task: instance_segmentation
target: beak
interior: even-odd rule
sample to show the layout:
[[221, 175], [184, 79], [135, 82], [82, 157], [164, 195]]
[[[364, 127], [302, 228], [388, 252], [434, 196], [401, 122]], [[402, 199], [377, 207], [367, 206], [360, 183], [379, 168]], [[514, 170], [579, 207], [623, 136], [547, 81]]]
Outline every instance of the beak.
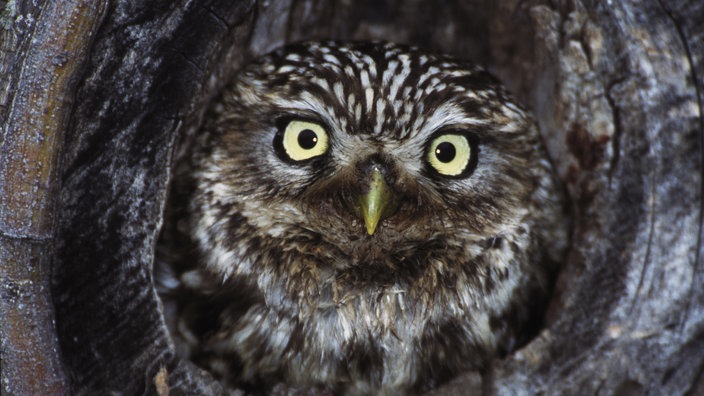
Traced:
[[379, 168], [375, 166], [371, 173], [371, 178], [368, 192], [358, 197], [358, 205], [365, 223], [366, 229], [369, 235], [373, 235], [380, 220], [393, 214], [397, 208], [397, 198], [393, 191], [386, 182]]

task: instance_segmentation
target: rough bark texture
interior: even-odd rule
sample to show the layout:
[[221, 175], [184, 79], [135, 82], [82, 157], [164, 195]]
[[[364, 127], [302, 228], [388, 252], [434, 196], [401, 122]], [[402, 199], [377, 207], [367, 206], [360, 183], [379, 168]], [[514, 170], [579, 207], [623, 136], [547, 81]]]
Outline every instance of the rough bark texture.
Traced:
[[68, 392], [68, 384], [58, 352], [59, 347], [54, 324], [54, 311], [49, 290], [49, 271], [52, 254], [52, 240], [57, 196], [58, 166], [61, 139], [68, 120], [79, 73], [102, 15], [101, 6], [78, 1], [36, 3], [9, 2], [3, 5], [0, 20], [0, 156], [0, 365], [0, 393], [19, 394], [62, 394]]
[[215, 394], [223, 390], [207, 375], [175, 355], [152, 283], [152, 262], [168, 188], [171, 164], [196, 130], [204, 106], [232, 72], [249, 59], [287, 42], [308, 38], [383, 39], [410, 43], [475, 59], [495, 72], [536, 115], [557, 168], [571, 198], [574, 223], [571, 246], [544, 331], [523, 349], [501, 361], [483, 379], [473, 372], [438, 389], [435, 394], [703, 394], [704, 388], [704, 254], [702, 230], [704, 219], [704, 121], [702, 114], [704, 63], [704, 3], [695, 1], [603, 2], [576, 0], [446, 1], [430, 6], [420, 0], [335, 2], [310, 0], [174, 1], [10, 1], [1, 4], [0, 79], [0, 340], [2, 394], [125, 393]]

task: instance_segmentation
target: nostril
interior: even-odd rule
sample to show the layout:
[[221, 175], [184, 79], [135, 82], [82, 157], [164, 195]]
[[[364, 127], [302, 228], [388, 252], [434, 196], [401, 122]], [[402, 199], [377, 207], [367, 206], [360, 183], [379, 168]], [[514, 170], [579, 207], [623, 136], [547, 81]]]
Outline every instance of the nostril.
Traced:
[[390, 186], [394, 186], [397, 179], [395, 161], [391, 157], [383, 153], [375, 153], [358, 162], [356, 166], [356, 170], [357, 180], [361, 182], [360, 184], [362, 188], [366, 188], [365, 181], [370, 179], [375, 169], [379, 171], [388, 185]]

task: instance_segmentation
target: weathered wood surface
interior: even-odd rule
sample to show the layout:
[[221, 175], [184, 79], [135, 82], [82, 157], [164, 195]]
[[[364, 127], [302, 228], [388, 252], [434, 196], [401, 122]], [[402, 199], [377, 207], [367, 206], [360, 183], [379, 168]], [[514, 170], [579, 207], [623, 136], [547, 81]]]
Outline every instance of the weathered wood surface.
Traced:
[[[152, 283], [151, 268], [170, 177], [170, 166], [197, 126], [201, 110], [231, 72], [244, 62], [283, 43], [306, 38], [378, 38], [408, 42], [473, 58], [493, 70], [536, 114], [554, 161], [573, 203], [574, 224], [573, 241], [545, 332], [523, 349], [499, 362], [483, 382], [474, 373], [457, 379], [436, 393], [557, 394], [704, 394], [704, 284], [702, 234], [704, 203], [704, 126], [702, 116], [702, 77], [704, 73], [704, 4], [695, 1], [597, 2], [576, 0], [444, 2], [430, 8], [422, 0], [338, 2], [308, 0], [174, 1], [137, 2], [118, 0], [107, 2], [10, 1], [3, 8], [3, 34], [20, 34], [23, 45], [2, 43], [2, 132], [0, 234], [3, 390], [10, 394], [38, 388], [31, 381], [48, 381], [58, 394], [68, 389], [58, 362], [64, 363], [74, 393], [183, 391], [195, 394], [220, 393], [219, 385], [189, 363], [179, 361], [167, 333]], [[29, 138], [32, 130], [10, 136], [23, 121], [11, 117], [21, 87], [38, 83], [43, 73], [21, 71], [28, 61], [7, 60], [8, 47], [17, 59], [52, 55], [73, 77], [54, 90], [41, 91], [55, 103], [56, 122], [46, 140]], [[33, 305], [26, 312], [40, 320], [27, 336], [38, 348], [26, 350], [25, 357], [46, 361], [31, 379], [22, 371], [23, 357], [12, 353], [10, 327], [25, 325], [9, 312], [17, 307], [16, 279], [38, 279], [19, 293]], [[42, 28], [67, 24], [57, 37], [78, 26], [76, 21], [57, 17], [43, 19], [38, 10], [66, 7], [63, 16], [81, 15], [81, 26], [100, 25], [96, 32], [85, 26], [82, 47], [75, 57], [56, 57], [52, 49], [30, 51], [51, 38], [38, 35]], [[26, 168], [17, 188], [7, 184], [9, 169], [20, 163], [6, 155], [18, 139], [33, 150], [47, 149], [52, 159], [40, 170]], [[22, 25], [7, 25], [7, 9], [16, 5], [36, 21], [32, 31], [18, 31]], [[34, 199], [10, 213], [27, 185], [40, 186]], [[54, 306], [62, 355], [57, 354], [51, 319]], [[53, 256], [52, 308], [45, 286]], [[58, 178], [56, 165], [57, 158], [63, 165]]]
[[79, 74], [102, 15], [101, 6], [78, 0], [37, 4], [29, 2], [9, 2], [3, 5], [0, 20], [0, 336], [0, 394], [62, 394], [68, 392], [68, 382], [63, 369], [54, 323], [54, 311], [49, 290], [50, 265], [58, 183], [58, 167], [61, 139], [67, 123]]

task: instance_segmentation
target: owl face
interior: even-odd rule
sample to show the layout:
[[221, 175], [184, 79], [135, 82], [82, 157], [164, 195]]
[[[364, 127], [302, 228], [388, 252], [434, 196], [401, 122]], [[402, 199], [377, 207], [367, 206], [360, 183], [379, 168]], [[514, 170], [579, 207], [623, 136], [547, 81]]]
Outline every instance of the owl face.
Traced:
[[[351, 256], [356, 252], [410, 245], [445, 238], [448, 230], [463, 241], [493, 238], [513, 225], [524, 213], [521, 203], [529, 199], [531, 168], [535, 167], [536, 135], [527, 116], [506, 97], [496, 80], [474, 66], [388, 44], [362, 44], [353, 47], [329, 45], [301, 45], [267, 57], [245, 69], [222, 99], [211, 145], [213, 166], [204, 170], [203, 178], [212, 181], [220, 202], [238, 206], [250, 224], [274, 238], [286, 238], [291, 228], [318, 238]], [[217, 269], [225, 273], [232, 271], [230, 263]]]
[[443, 374], [478, 365], [511, 333], [500, 319], [526, 291], [544, 287], [544, 270], [536, 260], [540, 239], [532, 230], [557, 209], [553, 183], [532, 121], [488, 73], [468, 63], [389, 43], [306, 43], [286, 47], [247, 66], [227, 88], [208, 118], [194, 154], [196, 190], [191, 205], [191, 232], [202, 253], [205, 269], [221, 278], [225, 287], [246, 291], [248, 304], [221, 317], [216, 349], [236, 355], [250, 373], [276, 373], [293, 382], [388, 384], [434, 383]]

